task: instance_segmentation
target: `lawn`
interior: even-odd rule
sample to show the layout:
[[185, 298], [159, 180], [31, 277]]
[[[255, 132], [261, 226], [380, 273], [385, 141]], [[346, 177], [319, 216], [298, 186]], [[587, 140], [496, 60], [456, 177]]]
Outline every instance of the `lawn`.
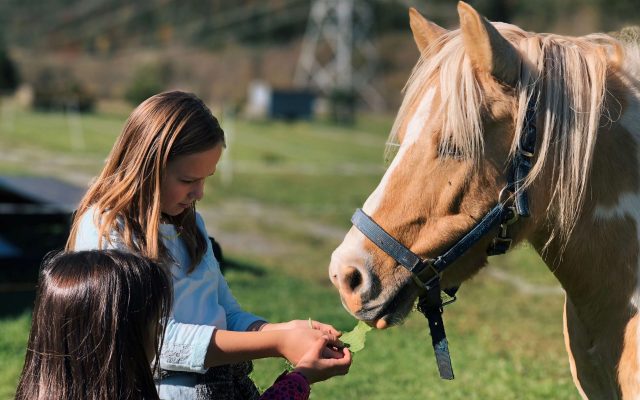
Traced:
[[[357, 322], [343, 310], [335, 290], [329, 283], [326, 270], [331, 253], [349, 226], [349, 218], [354, 208], [361, 206], [384, 172], [383, 148], [392, 119], [384, 116], [368, 116], [349, 129], [324, 122], [256, 122], [222, 118], [222, 127], [227, 131], [229, 145], [217, 175], [208, 182], [206, 195], [200, 207], [212, 234], [218, 238], [234, 266], [225, 273], [233, 292], [246, 309], [274, 321], [310, 317], [334, 324], [339, 329], [350, 330]], [[460, 289], [458, 302], [446, 307], [445, 318], [456, 378], [453, 382], [439, 380], [425, 319], [413, 312], [401, 327], [368, 333], [365, 349], [357, 353], [349, 375], [313, 385], [312, 399], [413, 399], [418, 398], [481, 399], [579, 399], [572, 383], [562, 337], [562, 296], [555, 281], [535, 253], [525, 246], [508, 255], [494, 258], [487, 272], [482, 272]], [[100, 114], [72, 118], [59, 114], [17, 111], [11, 115], [11, 124], [0, 123], [0, 174], [49, 174], [78, 183], [87, 182], [100, 168], [127, 115], [121, 114]], [[28, 312], [0, 319], [0, 399], [11, 398], [23, 361], [29, 322]], [[254, 380], [265, 389], [285, 366], [281, 360], [260, 360], [255, 363]], [[524, 292], [492, 271], [497, 271], [542, 289]]]

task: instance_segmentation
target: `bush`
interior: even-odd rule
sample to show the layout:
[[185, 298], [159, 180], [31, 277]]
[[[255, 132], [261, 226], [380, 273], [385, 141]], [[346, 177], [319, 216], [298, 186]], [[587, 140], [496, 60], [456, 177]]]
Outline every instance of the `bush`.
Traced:
[[19, 84], [19, 76], [17, 68], [14, 63], [10, 58], [5, 48], [0, 47], [0, 93], [9, 93], [15, 91]]
[[93, 111], [95, 104], [95, 98], [67, 69], [57, 69], [49, 67], [42, 70], [38, 75], [34, 83], [33, 91], [34, 95], [33, 102], [33, 108], [40, 110], [66, 110], [70, 109], [81, 112], [88, 112]]
[[152, 96], [160, 92], [164, 91], [166, 82], [170, 79], [170, 69], [168, 65], [150, 64], [141, 66], [137, 69], [131, 82], [125, 93], [125, 99], [131, 103], [137, 105]]
[[357, 95], [355, 91], [351, 89], [333, 89], [329, 96], [331, 115], [333, 121], [340, 124], [350, 125], [355, 122], [355, 118], [357, 102]]

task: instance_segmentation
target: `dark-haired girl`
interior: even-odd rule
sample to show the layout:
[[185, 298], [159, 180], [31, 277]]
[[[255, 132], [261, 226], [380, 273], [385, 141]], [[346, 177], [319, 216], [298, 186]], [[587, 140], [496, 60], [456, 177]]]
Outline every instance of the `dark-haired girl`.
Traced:
[[25, 362], [15, 398], [21, 400], [55, 399], [78, 400], [159, 399], [150, 366], [161, 343], [163, 330], [160, 322], [167, 319], [171, 303], [170, 279], [159, 266], [141, 257], [117, 251], [87, 251], [74, 253], [58, 253], [45, 260], [40, 275], [35, 306]]

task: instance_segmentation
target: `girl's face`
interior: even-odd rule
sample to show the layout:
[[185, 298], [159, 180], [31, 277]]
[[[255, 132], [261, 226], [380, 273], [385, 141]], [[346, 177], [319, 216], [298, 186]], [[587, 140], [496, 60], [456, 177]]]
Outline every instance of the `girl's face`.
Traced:
[[161, 211], [165, 214], [172, 216], [179, 215], [196, 201], [202, 199], [204, 192], [204, 184], [207, 177], [213, 175], [221, 156], [223, 148], [222, 142], [211, 149], [196, 153], [177, 157], [168, 163], [165, 174], [161, 183]]

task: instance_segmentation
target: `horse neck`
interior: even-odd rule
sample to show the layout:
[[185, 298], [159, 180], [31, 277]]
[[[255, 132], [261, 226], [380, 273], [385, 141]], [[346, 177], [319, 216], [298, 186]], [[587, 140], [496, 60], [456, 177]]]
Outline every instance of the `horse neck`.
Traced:
[[[574, 304], [595, 310], [594, 316], [607, 313], [611, 306], [625, 308], [630, 304], [636, 307], [640, 306], [640, 291], [638, 287], [640, 241], [640, 98], [635, 90], [624, 85], [613, 89], [611, 96], [618, 92], [618, 98], [607, 98], [607, 103], [612, 104], [616, 102], [621, 105], [618, 115], [623, 114], [614, 122], [604, 120], [598, 133], [585, 200], [575, 227], [564, 245], [558, 239], [548, 242], [554, 222], [554, 210], [544, 211], [549, 199], [549, 186], [544, 177], [532, 189], [532, 208], [538, 207], [531, 223], [532, 227], [528, 240], [536, 247], [547, 264], [561, 283]], [[612, 85], [621, 85], [620, 81]]]

